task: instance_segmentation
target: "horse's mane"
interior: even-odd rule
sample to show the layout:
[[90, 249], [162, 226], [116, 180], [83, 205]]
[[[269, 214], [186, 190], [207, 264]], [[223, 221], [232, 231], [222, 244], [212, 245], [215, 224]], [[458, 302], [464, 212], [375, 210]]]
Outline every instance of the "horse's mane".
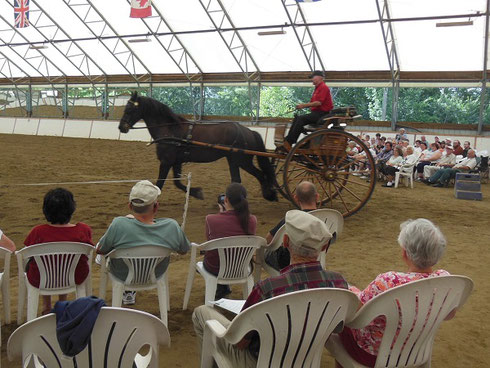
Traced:
[[175, 113], [166, 105], [155, 99], [148, 97], [142, 96], [138, 96], [138, 100], [139, 100], [141, 104], [141, 108], [147, 113], [151, 115], [159, 115], [164, 117], [170, 121], [170, 123], [176, 123], [185, 122], [188, 120]]

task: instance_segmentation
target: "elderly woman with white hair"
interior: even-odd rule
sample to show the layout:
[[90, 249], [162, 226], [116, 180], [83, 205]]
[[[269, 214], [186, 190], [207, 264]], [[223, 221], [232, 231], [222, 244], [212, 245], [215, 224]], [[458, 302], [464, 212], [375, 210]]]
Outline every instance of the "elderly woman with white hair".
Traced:
[[416, 164], [418, 157], [414, 152], [413, 146], [408, 146], [405, 151], [405, 155], [401, 161], [398, 165], [386, 165], [384, 169], [384, 173], [387, 178], [387, 183], [382, 186], [384, 187], [394, 187], [394, 181], [396, 172], [403, 170], [408, 170]]
[[[378, 275], [362, 292], [354, 287], [349, 288], [357, 294], [363, 305], [378, 295], [391, 288], [414, 281], [426, 278], [450, 275], [447, 271], [441, 269], [435, 270], [434, 266], [438, 263], [446, 248], [446, 240], [439, 228], [427, 219], [420, 218], [415, 220], [408, 220], [400, 225], [401, 230], [397, 240], [400, 245], [402, 258], [407, 267], [406, 272], [391, 271]], [[374, 367], [386, 324], [385, 316], [375, 318], [367, 327], [360, 329], [354, 329], [344, 328], [343, 332], [339, 335], [343, 345], [351, 357], [361, 364], [370, 367]]]

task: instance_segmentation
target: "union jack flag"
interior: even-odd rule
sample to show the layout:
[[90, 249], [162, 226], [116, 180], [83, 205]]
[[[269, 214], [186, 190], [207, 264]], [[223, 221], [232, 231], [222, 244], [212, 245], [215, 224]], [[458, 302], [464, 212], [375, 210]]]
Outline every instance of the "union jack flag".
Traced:
[[14, 0], [14, 14], [15, 22], [14, 24], [16, 28], [24, 28], [29, 26], [29, 0]]

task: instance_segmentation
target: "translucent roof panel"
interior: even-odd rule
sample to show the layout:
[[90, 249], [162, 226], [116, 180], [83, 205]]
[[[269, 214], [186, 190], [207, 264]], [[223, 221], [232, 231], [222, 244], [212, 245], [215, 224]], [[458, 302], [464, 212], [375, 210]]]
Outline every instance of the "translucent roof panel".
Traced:
[[232, 19], [235, 26], [238, 27], [243, 27], [262, 26], [283, 24], [287, 22], [289, 23], [287, 16], [281, 1], [273, 1], [249, 0], [245, 1], [235, 0], [221, 0], [227, 12]]
[[318, 50], [327, 71], [328, 70], [348, 71], [351, 70], [389, 70], [389, 66], [386, 53], [380, 25], [376, 23], [370, 24], [358, 24], [347, 27], [343, 26], [322, 26], [310, 28], [317, 45]]
[[332, 22], [347, 21], [370, 20], [379, 18], [375, 1], [358, 0], [340, 1], [324, 1], [308, 3], [301, 3], [300, 6], [305, 18], [308, 23], [315, 23]]
[[466, 0], [462, 1], [450, 0], [390, 0], [389, 3], [391, 15], [392, 18], [422, 17], [433, 16], [442, 16], [474, 13], [479, 12], [484, 13], [486, 9], [486, 0]]
[[182, 31], [191, 31], [213, 29], [214, 28], [205, 10], [198, 0], [183, 0], [170, 2], [167, 0], [155, 0], [152, 2], [169, 24], [173, 31], [177, 32]]
[[394, 27], [398, 50], [401, 70], [414, 71], [455, 71], [482, 70], [483, 66], [484, 34], [484, 18], [476, 18], [472, 26], [448, 27], [436, 27], [437, 21], [397, 22]]

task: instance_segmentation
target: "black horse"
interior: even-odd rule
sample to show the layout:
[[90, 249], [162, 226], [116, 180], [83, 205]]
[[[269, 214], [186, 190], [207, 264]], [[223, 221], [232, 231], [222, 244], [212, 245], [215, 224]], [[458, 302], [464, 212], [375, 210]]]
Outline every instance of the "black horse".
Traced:
[[[235, 122], [209, 123], [197, 123], [189, 121], [173, 112], [168, 106], [154, 99], [138, 95], [134, 92], [126, 105], [124, 113], [120, 121], [119, 130], [123, 133], [127, 133], [141, 118], [145, 122], [150, 134], [157, 145], [156, 150], [160, 165], [159, 175], [156, 185], [162, 188], [171, 167], [176, 179], [180, 178], [183, 163], [190, 162], [199, 162], [203, 163], [215, 161], [223, 157], [228, 161], [232, 182], [241, 182], [240, 168], [257, 178], [261, 185], [263, 197], [270, 201], [277, 201], [277, 194], [274, 188], [275, 182], [275, 176], [273, 168], [267, 157], [257, 156], [260, 171], [253, 163], [253, 156], [240, 152], [231, 152], [187, 144], [188, 139], [196, 141], [258, 151], [265, 151], [264, 143], [259, 133], [253, 131]], [[199, 199], [203, 199], [202, 188], [190, 188], [190, 195]], [[174, 184], [184, 192], [187, 188], [177, 179]]]

